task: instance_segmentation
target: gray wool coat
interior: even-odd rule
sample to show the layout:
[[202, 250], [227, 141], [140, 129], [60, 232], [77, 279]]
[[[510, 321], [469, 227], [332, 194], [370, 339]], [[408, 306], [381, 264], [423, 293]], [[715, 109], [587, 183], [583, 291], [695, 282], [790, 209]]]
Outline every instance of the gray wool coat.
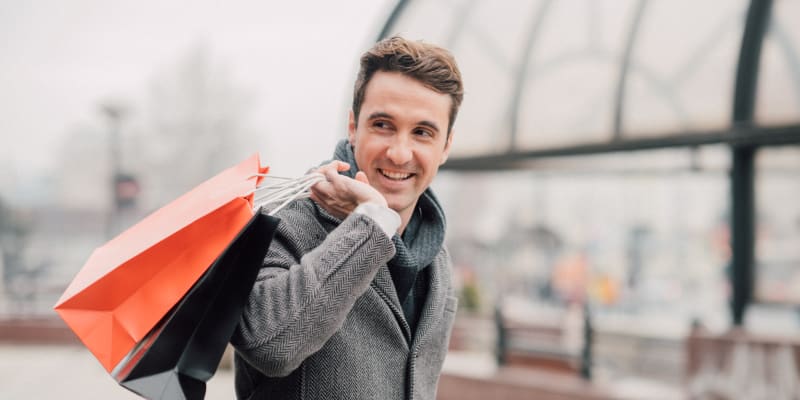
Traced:
[[293, 203], [279, 213], [280, 223], [239, 325], [231, 342], [235, 346], [236, 394], [241, 399], [435, 399], [438, 380], [447, 348], [458, 301], [452, 290], [450, 259], [443, 247], [424, 273], [429, 274], [429, 291], [413, 337], [404, 316], [387, 264], [395, 253], [392, 241], [370, 217], [352, 213], [342, 222], [332, 217], [310, 200], [301, 200]]

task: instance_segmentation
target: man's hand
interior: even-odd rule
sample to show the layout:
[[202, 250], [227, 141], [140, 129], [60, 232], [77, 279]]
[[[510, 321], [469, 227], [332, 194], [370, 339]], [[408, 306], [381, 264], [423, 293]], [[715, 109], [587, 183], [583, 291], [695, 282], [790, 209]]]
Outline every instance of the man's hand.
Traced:
[[350, 168], [349, 164], [341, 161], [334, 161], [321, 167], [315, 171], [325, 175], [326, 181], [320, 182], [311, 187], [311, 198], [329, 213], [337, 218], [344, 219], [360, 204], [367, 202], [373, 202], [380, 205], [387, 206], [387, 202], [381, 193], [371, 186], [364, 172], [359, 171], [354, 179], [338, 174], [339, 171], [345, 171]]

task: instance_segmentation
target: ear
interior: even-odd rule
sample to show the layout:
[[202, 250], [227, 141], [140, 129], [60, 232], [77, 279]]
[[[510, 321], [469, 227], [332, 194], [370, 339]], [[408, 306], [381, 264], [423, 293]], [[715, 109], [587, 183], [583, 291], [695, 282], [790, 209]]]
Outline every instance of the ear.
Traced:
[[454, 135], [455, 135], [455, 131], [451, 130], [446, 141], [442, 159], [440, 165], [442, 165], [447, 161], [451, 147]]
[[353, 111], [352, 112], [352, 108], [349, 112], [348, 123], [348, 138], [351, 146], [354, 146], [355, 142], [356, 128], [356, 123]]

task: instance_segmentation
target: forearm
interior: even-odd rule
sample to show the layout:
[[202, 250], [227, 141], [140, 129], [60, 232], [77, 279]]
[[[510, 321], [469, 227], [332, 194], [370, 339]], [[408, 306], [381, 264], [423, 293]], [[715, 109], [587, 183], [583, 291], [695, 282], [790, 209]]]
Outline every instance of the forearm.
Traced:
[[390, 239], [370, 217], [360, 214], [353, 214], [327, 236], [321, 244], [305, 255], [293, 254], [283, 242], [274, 243], [252, 292], [239, 327], [232, 343], [247, 361], [267, 375], [279, 376], [289, 374], [308, 356], [319, 350], [340, 327], [358, 297], [368, 288], [378, 269], [394, 255], [394, 247]]

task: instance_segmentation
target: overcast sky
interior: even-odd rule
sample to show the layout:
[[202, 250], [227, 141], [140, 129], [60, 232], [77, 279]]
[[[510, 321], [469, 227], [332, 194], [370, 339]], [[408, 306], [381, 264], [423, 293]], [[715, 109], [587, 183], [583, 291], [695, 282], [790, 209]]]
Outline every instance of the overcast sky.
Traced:
[[[103, 124], [97, 104], [110, 98], [141, 98], [157, 72], [175, 64], [194, 47], [205, 46], [215, 63], [223, 63], [235, 84], [252, 89], [256, 102], [252, 125], [255, 130], [264, 133], [252, 146], [277, 173], [300, 174], [310, 165], [330, 155], [334, 141], [345, 134], [345, 117], [358, 56], [373, 41], [394, 4], [394, 0], [275, 1], [148, 0], [142, 1], [72, 0], [68, 2], [54, 0], [24, 1], [0, 0], [0, 171], [0, 184], [52, 172], [53, 151], [69, 130], [82, 124]], [[9, 191], [0, 186], [0, 193]]]

